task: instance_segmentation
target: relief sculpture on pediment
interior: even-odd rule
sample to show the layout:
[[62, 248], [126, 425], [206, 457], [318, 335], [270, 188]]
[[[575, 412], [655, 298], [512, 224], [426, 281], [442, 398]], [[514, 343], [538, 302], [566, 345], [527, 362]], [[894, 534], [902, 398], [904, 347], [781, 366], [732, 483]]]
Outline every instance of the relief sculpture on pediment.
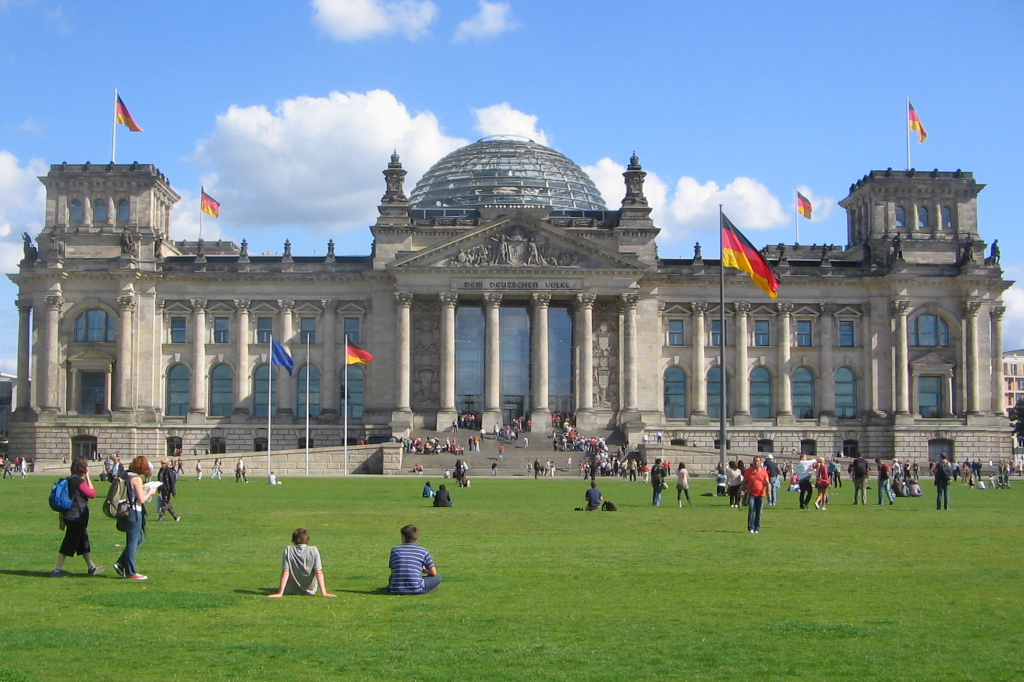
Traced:
[[531, 232], [518, 227], [492, 236], [482, 243], [462, 249], [448, 259], [446, 265], [458, 267], [502, 266], [517, 267], [581, 267], [586, 265], [586, 259], [574, 250], [555, 245], [538, 232]]

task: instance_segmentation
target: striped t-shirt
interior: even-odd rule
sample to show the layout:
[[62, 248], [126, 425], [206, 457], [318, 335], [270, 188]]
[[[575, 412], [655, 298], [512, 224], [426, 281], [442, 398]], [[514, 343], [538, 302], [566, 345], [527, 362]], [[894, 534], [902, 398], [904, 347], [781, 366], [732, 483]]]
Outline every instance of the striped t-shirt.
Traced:
[[389, 586], [390, 592], [396, 594], [417, 594], [422, 593], [424, 588], [423, 571], [434, 567], [434, 562], [428, 550], [413, 543], [407, 543], [392, 548], [390, 557], [389, 566], [392, 570]]

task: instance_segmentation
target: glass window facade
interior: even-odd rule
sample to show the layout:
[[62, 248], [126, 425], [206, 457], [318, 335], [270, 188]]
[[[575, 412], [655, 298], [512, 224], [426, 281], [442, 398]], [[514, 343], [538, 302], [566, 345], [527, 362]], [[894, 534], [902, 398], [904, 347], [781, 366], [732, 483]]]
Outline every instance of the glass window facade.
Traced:
[[722, 346], [722, 324], [720, 319], [710, 320], [711, 338], [711, 346]]
[[346, 338], [357, 344], [361, 343], [360, 338], [360, 323], [361, 321], [359, 317], [344, 317], [344, 333]]
[[937, 418], [941, 416], [942, 400], [942, 377], [938, 376], [922, 376], [918, 378], [918, 411], [922, 418]]
[[912, 321], [910, 331], [910, 346], [938, 347], [949, 347], [949, 335], [948, 324], [943, 320], [935, 315], [926, 314], [920, 316]]
[[807, 320], [799, 320], [796, 324], [796, 338], [798, 347], [811, 347], [813, 344], [813, 337], [812, 332], [813, 326], [811, 321]]
[[854, 347], [855, 343], [855, 323], [851, 320], [841, 320], [839, 323], [839, 347]]
[[116, 340], [115, 324], [114, 317], [102, 310], [88, 310], [77, 317], [75, 325], [75, 342], [112, 342]]
[[942, 227], [945, 228], [952, 228], [952, 210], [948, 207], [943, 207], [941, 211]]
[[930, 228], [930, 217], [928, 208], [924, 206], [918, 206], [919, 228]]
[[770, 320], [754, 320], [754, 346], [765, 347], [770, 346]]
[[753, 370], [750, 375], [750, 409], [752, 418], [759, 419], [770, 419], [772, 415], [772, 380], [770, 372], [762, 366]]
[[680, 419], [686, 417], [687, 391], [686, 373], [680, 367], [669, 367], [665, 374], [664, 381], [664, 405], [665, 417], [669, 419]]
[[188, 367], [182, 364], [175, 364], [169, 371], [167, 377], [167, 391], [166, 412], [167, 416], [186, 416], [190, 408], [190, 371]]
[[[722, 412], [721, 391], [722, 371], [721, 367], [716, 366], [711, 368], [708, 372], [707, 377], [707, 392], [708, 414], [709, 418], [716, 419], [721, 417]], [[727, 376], [726, 381], [726, 405], [728, 406], [731, 396], [731, 383]]]
[[847, 368], [840, 368], [835, 375], [835, 408], [837, 417], [843, 419], [850, 419], [856, 417], [857, 398], [856, 379], [852, 371]]
[[170, 339], [171, 343], [180, 344], [187, 343], [187, 317], [172, 317], [170, 321]]
[[214, 317], [214, 337], [213, 342], [219, 344], [225, 344], [230, 342], [230, 318], [226, 317]]
[[502, 304], [500, 311], [500, 386], [502, 409], [506, 423], [529, 412], [531, 407], [531, 321], [528, 308]]
[[70, 221], [75, 222], [79, 222], [83, 221], [84, 217], [83, 205], [81, 200], [75, 199], [70, 204]]
[[81, 372], [81, 382], [80, 395], [81, 413], [85, 415], [95, 415], [102, 414], [106, 409], [106, 382], [107, 374], [103, 372]]
[[106, 223], [108, 219], [108, 204], [106, 199], [96, 199], [93, 204], [93, 223]]
[[905, 208], [901, 206], [897, 206], [895, 210], [895, 217], [896, 227], [906, 227], [906, 213]]
[[320, 372], [316, 366], [306, 365], [298, 369], [297, 384], [296, 409], [296, 416], [306, 417], [307, 394], [307, 379], [308, 381], [308, 394], [309, 416], [314, 418], [320, 416]]
[[124, 222], [129, 220], [130, 205], [128, 200], [122, 199], [117, 203], [117, 221]]
[[483, 309], [477, 306], [467, 306], [459, 305], [456, 311], [456, 409], [460, 412], [482, 413], [484, 408], [484, 383], [485, 321]]
[[814, 408], [814, 376], [807, 368], [799, 368], [792, 374], [792, 401], [795, 418], [806, 419], [813, 418]]
[[[349, 419], [359, 419], [363, 418], [364, 412], [364, 393], [365, 371], [362, 365], [347, 365], [347, 385], [348, 389], [347, 406]], [[345, 387], [344, 383], [342, 387], [343, 407], [345, 406], [344, 395]]]
[[684, 346], [684, 321], [680, 319], [675, 319], [673, 320], [669, 320], [669, 328], [668, 345], [673, 346]]
[[[270, 366], [265, 364], [257, 367], [254, 373], [253, 388], [253, 401], [254, 407], [253, 414], [257, 417], [268, 417], [268, 397], [270, 400], [270, 408], [275, 414], [277, 409], [276, 398], [277, 381], [271, 381]], [[271, 394], [268, 396], [268, 388]]]
[[553, 412], [569, 413], [573, 411], [573, 319], [570, 309], [562, 307], [549, 307], [548, 315], [549, 388], [549, 409]]
[[270, 343], [273, 331], [273, 317], [257, 317], [257, 343], [262, 344], [268, 344]]
[[233, 411], [233, 370], [229, 365], [219, 364], [211, 370], [209, 392], [209, 415], [221, 417], [231, 415]]
[[302, 317], [300, 320], [300, 343], [305, 344], [313, 344], [317, 343], [316, 338], [316, 318], [312, 317]]

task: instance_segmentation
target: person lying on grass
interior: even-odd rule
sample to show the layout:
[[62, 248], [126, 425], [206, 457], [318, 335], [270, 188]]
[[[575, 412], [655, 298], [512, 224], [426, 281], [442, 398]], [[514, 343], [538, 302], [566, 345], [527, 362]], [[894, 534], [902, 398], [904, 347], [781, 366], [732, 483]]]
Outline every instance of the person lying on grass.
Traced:
[[268, 595], [268, 598], [279, 598], [286, 594], [300, 594], [316, 596], [318, 590], [325, 597], [333, 598], [337, 595], [327, 593], [320, 555], [318, 547], [309, 545], [309, 533], [305, 528], [298, 528], [292, 535], [293, 546], [286, 547], [283, 554], [281, 579], [278, 592]]

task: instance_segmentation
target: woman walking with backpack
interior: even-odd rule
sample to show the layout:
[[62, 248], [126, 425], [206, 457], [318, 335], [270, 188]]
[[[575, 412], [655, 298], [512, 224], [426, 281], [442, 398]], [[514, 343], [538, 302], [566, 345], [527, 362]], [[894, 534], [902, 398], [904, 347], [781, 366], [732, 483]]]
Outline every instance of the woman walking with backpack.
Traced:
[[72, 501], [71, 508], [61, 513], [60, 529], [65, 531], [65, 537], [60, 548], [55, 567], [51, 573], [52, 577], [64, 577], [70, 574], [62, 568], [66, 557], [78, 554], [84, 558], [88, 566], [88, 572], [90, 576], [98, 575], [104, 571], [104, 567], [96, 565], [92, 560], [90, 543], [87, 529], [89, 518], [88, 500], [96, 498], [96, 492], [92, 485], [88, 469], [88, 461], [84, 458], [76, 458], [72, 463], [70, 468], [72, 476], [68, 480], [68, 493]]
[[146, 515], [145, 504], [152, 497], [153, 489], [147, 489], [143, 484], [143, 478], [153, 475], [151, 466], [146, 456], [138, 456], [133, 459], [125, 475], [127, 482], [127, 499], [129, 508], [127, 517], [118, 519], [118, 529], [126, 533], [125, 547], [119, 559], [114, 565], [114, 569], [121, 577], [141, 581], [147, 580], [148, 577], [137, 572], [135, 563], [137, 548], [143, 543], [146, 526]]

